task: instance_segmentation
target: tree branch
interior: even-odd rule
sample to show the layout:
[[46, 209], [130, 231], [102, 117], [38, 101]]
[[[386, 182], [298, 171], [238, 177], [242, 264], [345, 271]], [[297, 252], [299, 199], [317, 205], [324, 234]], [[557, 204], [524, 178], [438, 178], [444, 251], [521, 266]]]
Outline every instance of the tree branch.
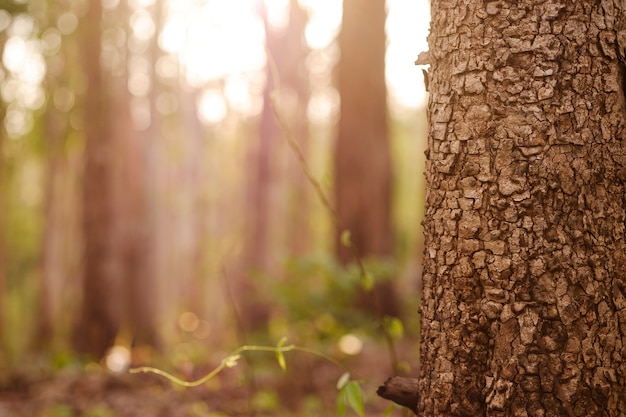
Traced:
[[377, 394], [381, 397], [391, 401], [399, 405], [407, 408], [417, 415], [418, 391], [418, 379], [395, 376], [387, 379], [382, 386], [378, 387]]

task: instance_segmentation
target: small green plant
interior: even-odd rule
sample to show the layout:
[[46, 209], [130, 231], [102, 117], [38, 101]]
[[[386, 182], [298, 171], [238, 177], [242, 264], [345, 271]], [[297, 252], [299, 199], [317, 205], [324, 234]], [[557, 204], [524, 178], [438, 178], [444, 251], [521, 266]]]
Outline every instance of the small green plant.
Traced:
[[[128, 371], [132, 374], [143, 373], [153, 373], [163, 377], [178, 385], [185, 387], [196, 387], [208, 382], [226, 368], [232, 368], [238, 365], [240, 359], [245, 352], [273, 352], [280, 368], [285, 372], [286, 368], [285, 352], [296, 351], [314, 355], [332, 363], [339, 367], [344, 368], [341, 364], [325, 354], [305, 347], [292, 344], [286, 345], [287, 339], [283, 338], [274, 346], [246, 345], [239, 347], [221, 361], [219, 365], [206, 375], [196, 380], [186, 381], [158, 368], [148, 366], [132, 368]], [[364, 417], [364, 397], [360, 382], [350, 379], [350, 372], [345, 372], [339, 379], [337, 383], [338, 394], [337, 401], [337, 410], [340, 417], [344, 417], [347, 405], [360, 416]], [[272, 408], [276, 406], [277, 400], [267, 392], [261, 392], [254, 400], [264, 408]]]
[[161, 376], [180, 386], [189, 387], [197, 387], [207, 382], [216, 376], [226, 368], [231, 368], [236, 367], [244, 352], [271, 352], [275, 353], [278, 364], [282, 370], [286, 370], [286, 362], [284, 357], [284, 353], [292, 351], [297, 351], [314, 355], [326, 360], [338, 366], [344, 368], [341, 364], [325, 354], [302, 346], [298, 346], [294, 344], [286, 345], [286, 338], [283, 338], [274, 346], [246, 345], [239, 347], [221, 361], [219, 365], [206, 375], [196, 380], [190, 381], [186, 381], [158, 368], [146, 366], [129, 369], [129, 373], [133, 374], [142, 373], [153, 373]]
[[337, 412], [339, 417], [343, 417], [345, 414], [347, 405], [361, 417], [363, 417], [365, 413], [364, 408], [364, 397], [360, 382], [350, 379], [350, 373], [346, 372], [339, 379], [337, 383], [338, 394], [337, 403]]

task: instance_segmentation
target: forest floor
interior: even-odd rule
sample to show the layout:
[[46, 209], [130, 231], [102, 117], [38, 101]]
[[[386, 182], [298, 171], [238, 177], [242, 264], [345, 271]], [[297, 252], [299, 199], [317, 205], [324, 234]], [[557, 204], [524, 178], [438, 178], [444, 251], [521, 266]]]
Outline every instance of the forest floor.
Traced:
[[[257, 417], [292, 416], [337, 416], [337, 380], [345, 371], [334, 364], [316, 357], [287, 357], [287, 368], [284, 373], [275, 363], [254, 364], [250, 366], [244, 363], [224, 371], [204, 385], [193, 388], [184, 388], [173, 384], [164, 378], [153, 374], [108, 373], [97, 369], [86, 371], [83, 366], [48, 373], [19, 371], [0, 376], [0, 417], [226, 417], [253, 416]], [[376, 397], [376, 388], [392, 375], [388, 359], [389, 355], [384, 346], [366, 346], [362, 353], [344, 362], [351, 373], [351, 379], [359, 381], [365, 398], [365, 411], [368, 416], [382, 416], [391, 403]], [[408, 341], [398, 348], [398, 356], [413, 363], [417, 356], [415, 341]], [[190, 378], [198, 378], [211, 371], [212, 366], [196, 366]], [[357, 415], [347, 407], [346, 416]], [[392, 415], [403, 415], [401, 411], [394, 411]]]

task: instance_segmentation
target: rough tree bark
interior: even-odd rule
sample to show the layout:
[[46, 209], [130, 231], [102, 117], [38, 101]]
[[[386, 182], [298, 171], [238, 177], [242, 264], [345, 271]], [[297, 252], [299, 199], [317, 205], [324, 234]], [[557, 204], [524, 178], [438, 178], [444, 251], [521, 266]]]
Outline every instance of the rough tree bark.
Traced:
[[626, 73], [617, 40], [626, 39], [623, 27], [625, 3], [616, 1], [510, 1], [445, 0], [431, 2], [429, 126], [423, 286], [421, 353], [418, 413], [424, 416], [620, 416], [626, 411], [626, 302], [625, 186], [626, 176], [624, 80]]
[[[342, 221], [342, 226], [351, 233], [351, 243], [357, 248], [361, 256], [389, 256], [394, 248], [391, 222], [391, 166], [387, 119], [387, 94], [385, 80], [385, 0], [360, 1], [356, 0], [345, 0], [343, 4], [342, 28], [339, 37], [341, 56], [337, 71], [337, 84], [341, 99], [338, 132], [335, 154], [335, 195], [337, 212]], [[377, 287], [380, 297], [382, 313], [398, 315], [397, 302], [390, 282]], [[336, 240], [336, 249], [339, 260], [344, 264], [354, 260], [353, 250], [340, 242], [343, 231], [339, 231]]]

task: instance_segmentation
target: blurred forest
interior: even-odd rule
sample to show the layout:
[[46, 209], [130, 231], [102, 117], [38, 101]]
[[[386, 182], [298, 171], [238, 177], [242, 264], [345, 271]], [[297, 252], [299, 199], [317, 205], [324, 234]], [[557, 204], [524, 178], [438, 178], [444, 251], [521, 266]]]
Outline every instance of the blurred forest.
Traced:
[[[251, 343], [275, 345], [282, 337], [335, 358], [390, 374], [392, 367], [408, 370], [397, 358], [416, 364], [417, 351], [423, 169], [426, 129], [422, 90], [410, 104], [400, 98], [416, 84], [423, 88], [422, 73], [412, 64], [424, 42], [426, 28], [415, 31], [416, 16], [403, 15], [406, 32], [399, 31], [402, 0], [383, 2], [338, 1], [256, 0], [37, 0], [33, 1], [1, 0], [0, 5], [0, 242], [0, 375], [5, 390], [21, 381], [66, 369], [120, 372], [137, 365], [154, 365], [189, 378], [199, 377], [238, 346]], [[253, 359], [241, 377], [249, 382], [263, 380], [263, 364]], [[391, 45], [402, 53], [404, 70], [389, 72]], [[299, 373], [306, 364], [289, 362]], [[393, 15], [398, 23], [395, 33], [389, 22]]]

